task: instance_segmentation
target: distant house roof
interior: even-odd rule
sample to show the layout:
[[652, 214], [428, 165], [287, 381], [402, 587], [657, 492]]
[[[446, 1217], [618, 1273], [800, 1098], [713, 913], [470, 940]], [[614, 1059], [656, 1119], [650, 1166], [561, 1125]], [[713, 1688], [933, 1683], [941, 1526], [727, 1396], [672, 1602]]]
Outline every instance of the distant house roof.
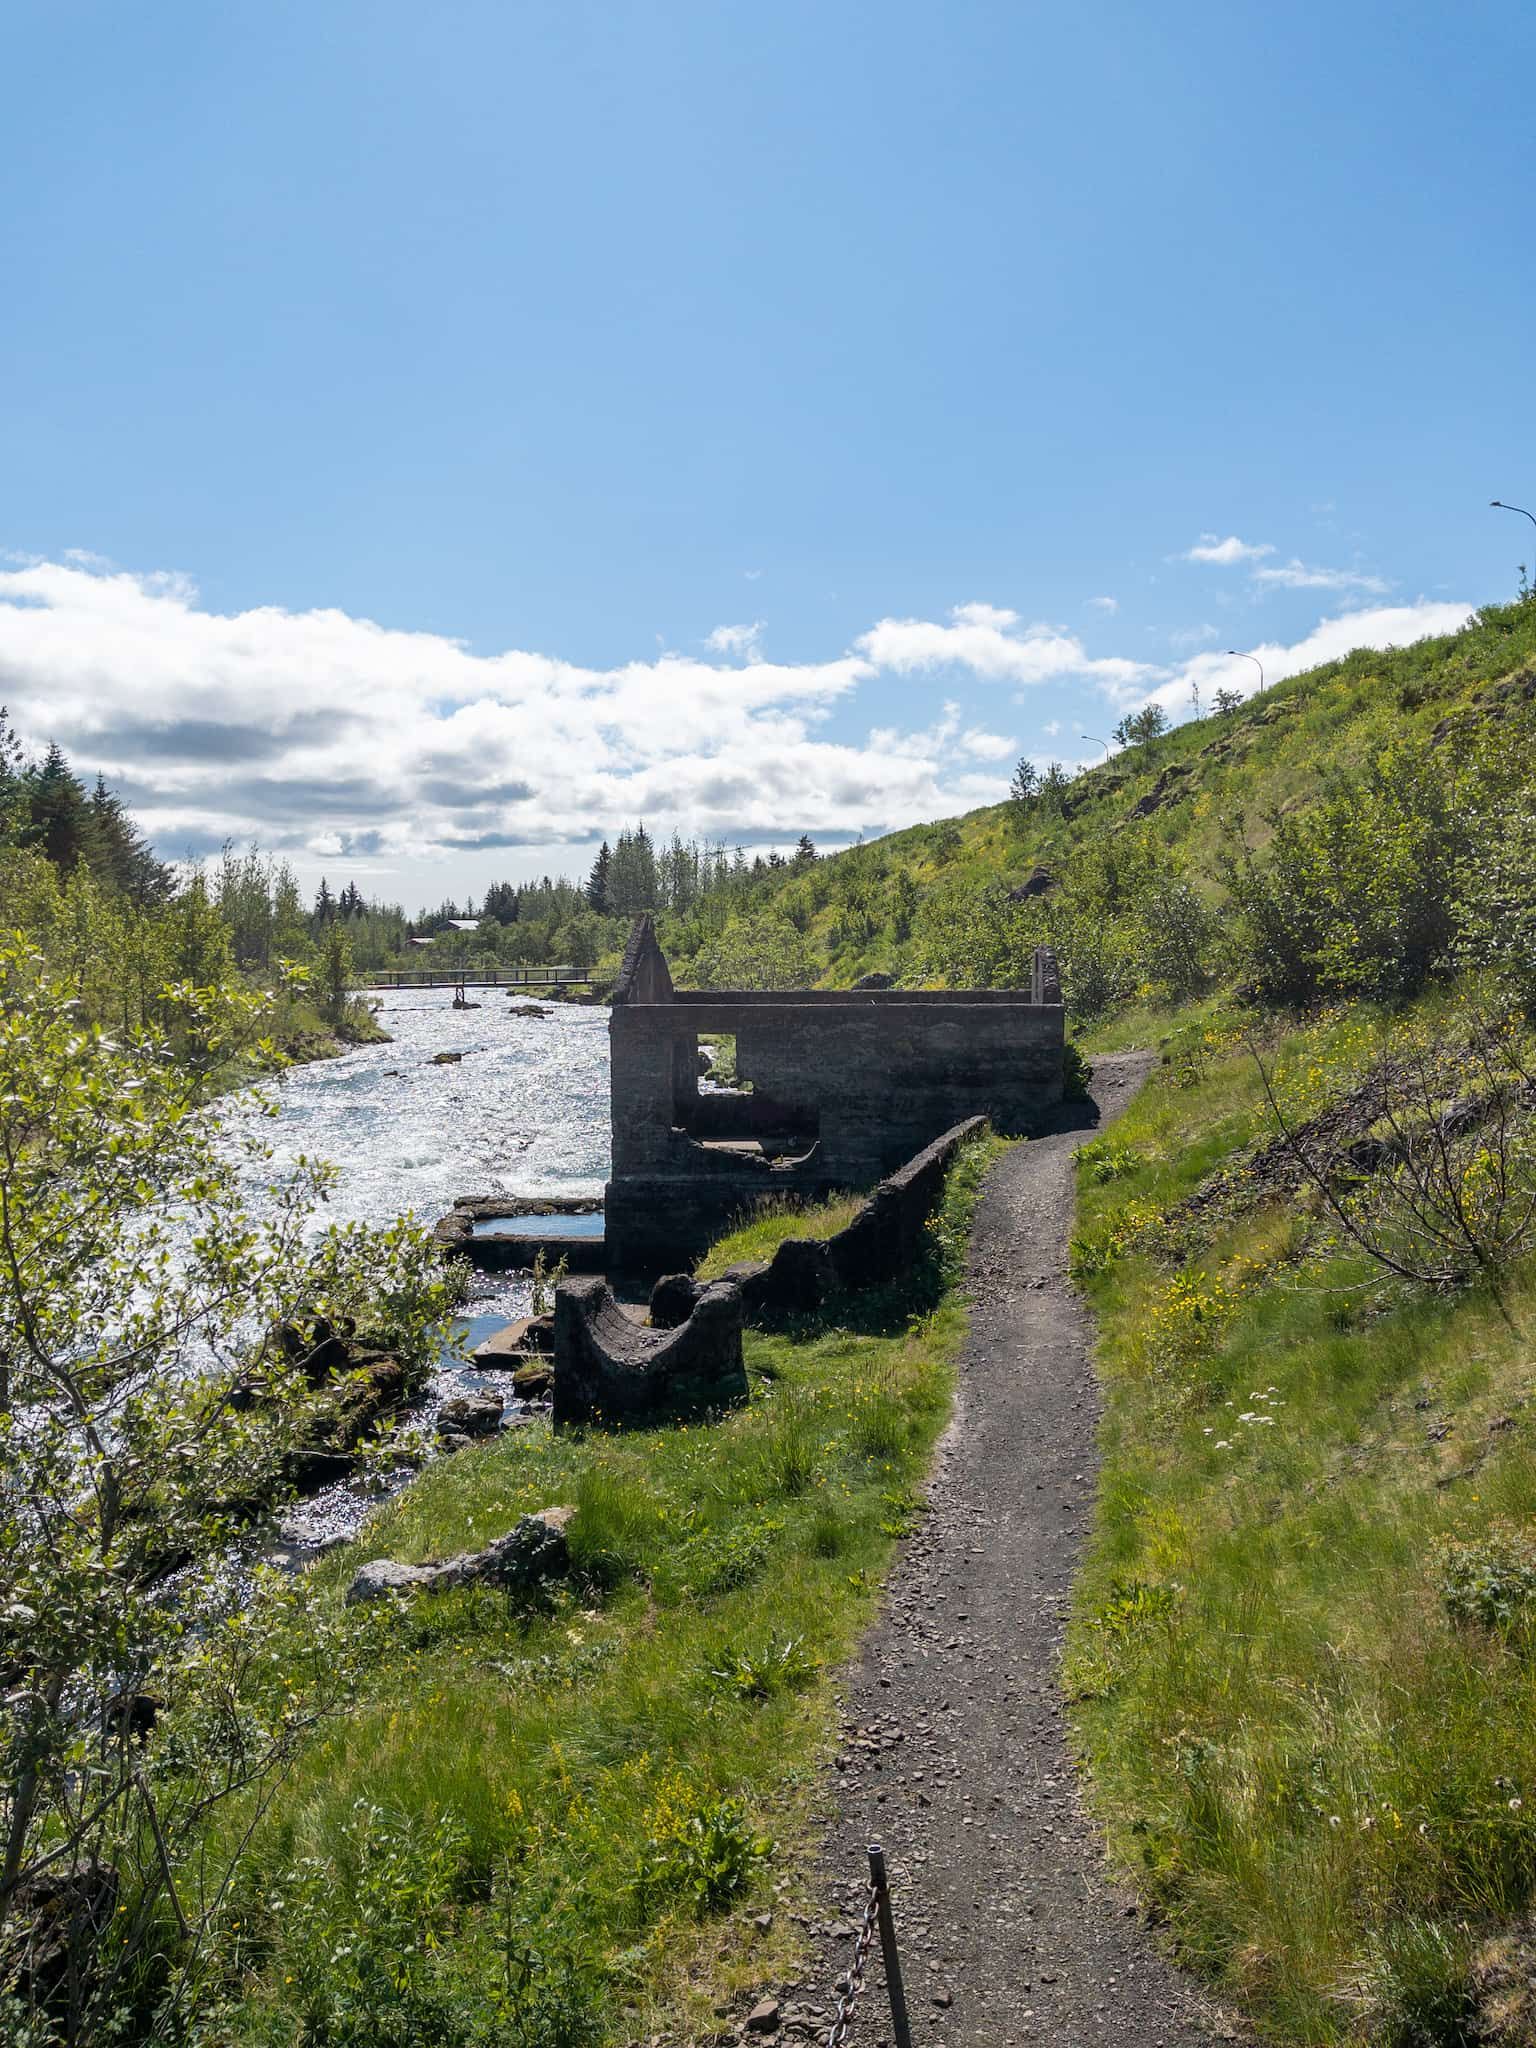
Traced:
[[413, 937], [409, 938], [409, 943], [419, 946], [430, 946], [433, 942], [432, 937]]
[[479, 928], [480, 919], [450, 919], [449, 923], [454, 929], [462, 931], [473, 931]]

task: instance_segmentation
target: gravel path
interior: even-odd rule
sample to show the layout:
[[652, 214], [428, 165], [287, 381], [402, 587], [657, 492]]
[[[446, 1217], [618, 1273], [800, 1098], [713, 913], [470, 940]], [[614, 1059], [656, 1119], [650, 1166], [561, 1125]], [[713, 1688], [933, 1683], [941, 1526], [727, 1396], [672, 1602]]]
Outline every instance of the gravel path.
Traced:
[[[1058, 1659], [1072, 1576], [1093, 1510], [1098, 1399], [1090, 1358], [1091, 1324], [1065, 1278], [1077, 1146], [1123, 1108], [1151, 1062], [1133, 1053], [1095, 1060], [1094, 1105], [1077, 1105], [1055, 1133], [1012, 1150], [991, 1173], [978, 1210], [971, 1251], [972, 1329], [963, 1357], [955, 1418], [939, 1450], [927, 1515], [894, 1570], [884, 1611], [846, 1688], [845, 1732], [825, 1860], [825, 1918], [814, 1923], [816, 1970], [782, 1996], [780, 2038], [824, 2036], [832, 1985], [849, 1962], [863, 1897], [866, 1843], [882, 1840], [890, 1870], [915, 2048], [1044, 2042], [1079, 2048], [1186, 2048], [1242, 2036], [1159, 1952], [1131, 1899], [1106, 1875], [1097, 1834], [1080, 1810], [1058, 1683]], [[883, 1976], [876, 1962], [848, 2040], [862, 2048], [891, 2039]]]

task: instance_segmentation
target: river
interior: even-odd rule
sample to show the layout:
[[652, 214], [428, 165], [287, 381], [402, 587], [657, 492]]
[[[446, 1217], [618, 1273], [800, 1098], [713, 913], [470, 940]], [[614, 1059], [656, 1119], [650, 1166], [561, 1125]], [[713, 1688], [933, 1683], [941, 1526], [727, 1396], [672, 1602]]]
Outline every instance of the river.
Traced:
[[[279, 1113], [271, 1122], [258, 1119], [254, 1097], [233, 1104], [232, 1122], [260, 1127], [280, 1174], [301, 1155], [330, 1161], [339, 1177], [321, 1220], [379, 1225], [407, 1213], [431, 1225], [464, 1193], [600, 1199], [609, 1169], [609, 1065], [606, 1009], [551, 1004], [543, 1017], [514, 1014], [526, 995], [482, 990], [479, 1008], [455, 1011], [449, 989], [385, 992], [378, 1014], [392, 1041], [293, 1068], [275, 1085]], [[283, 1516], [279, 1558], [295, 1563], [353, 1532], [370, 1504], [362, 1489], [346, 1484], [327, 1489]], [[530, 1289], [524, 1276], [480, 1276], [460, 1330], [471, 1346], [512, 1317], [529, 1311]], [[446, 1358], [415, 1418], [429, 1430], [442, 1400], [485, 1385], [507, 1394], [506, 1376], [486, 1376]], [[459, 1062], [434, 1064], [441, 1052], [458, 1052]]]

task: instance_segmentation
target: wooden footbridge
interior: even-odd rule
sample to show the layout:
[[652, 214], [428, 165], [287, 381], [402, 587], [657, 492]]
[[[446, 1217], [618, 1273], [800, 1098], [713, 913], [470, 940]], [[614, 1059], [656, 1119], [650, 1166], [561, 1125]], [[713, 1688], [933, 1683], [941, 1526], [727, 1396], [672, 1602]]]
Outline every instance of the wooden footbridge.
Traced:
[[568, 965], [541, 967], [372, 970], [362, 977], [362, 987], [371, 990], [437, 988], [460, 990], [471, 988], [504, 988], [515, 991], [522, 990], [591, 989], [592, 977]]

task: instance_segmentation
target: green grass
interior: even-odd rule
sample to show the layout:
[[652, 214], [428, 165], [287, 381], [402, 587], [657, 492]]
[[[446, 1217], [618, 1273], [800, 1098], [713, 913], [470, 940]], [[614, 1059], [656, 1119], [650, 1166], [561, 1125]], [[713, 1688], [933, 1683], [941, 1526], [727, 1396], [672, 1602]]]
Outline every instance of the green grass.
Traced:
[[741, 1225], [714, 1245], [699, 1264], [696, 1277], [707, 1280], [718, 1276], [732, 1265], [748, 1261], [769, 1260], [780, 1244], [791, 1239], [832, 1236], [849, 1225], [866, 1198], [856, 1194], [836, 1196], [820, 1203], [799, 1203], [783, 1198], [764, 1200]]
[[[1082, 1165], [1076, 1259], [1100, 1316], [1104, 1463], [1093, 1550], [1078, 1587], [1067, 1665], [1079, 1743], [1113, 1848], [1169, 1921], [1182, 1953], [1285, 2040], [1450, 2043], [1465, 2039], [1468, 1967], [1480, 1944], [1526, 1907], [1536, 1880], [1536, 1638], [1525, 1615], [1536, 1512], [1536, 1410], [1529, 1390], [1536, 1270], [1515, 1275], [1512, 1330], [1485, 1295], [1438, 1300], [1402, 1287], [1360, 1258], [1319, 1250], [1305, 1201], [1275, 1202], [1197, 1232], [1162, 1220], [1199, 1180], [1267, 1130], [1254, 1066], [1214, 1015], [1171, 1036], [1150, 1086]], [[1357, 1009], [1270, 1037], [1284, 1087], [1298, 1112], [1345, 1085], [1371, 1054], [1379, 1021]], [[1507, 1630], [1467, 1619], [1507, 1597], [1521, 1613]]]
[[[997, 1148], [988, 1140], [958, 1161], [935, 1232], [933, 1259], [905, 1302], [886, 1297], [869, 1330], [812, 1326], [790, 1335], [747, 1335], [751, 1405], [717, 1424], [616, 1436], [530, 1427], [436, 1464], [370, 1522], [363, 1539], [315, 1569], [337, 1600], [364, 1557], [432, 1560], [487, 1542], [529, 1509], [572, 1503], [576, 1581], [542, 1610], [519, 1611], [485, 1588], [421, 1600], [384, 1618], [373, 1683], [313, 1748], [258, 1833], [235, 1914], [245, 1975], [228, 2038], [247, 2043], [567, 2042], [708, 2030], [715, 2002], [788, 1973], [799, 1937], [783, 1909], [764, 1935], [746, 1910], [797, 1902], [816, 1780], [834, 1736], [833, 1679], [872, 1617], [879, 1585], [949, 1409], [954, 1356], [966, 1323], [953, 1272], [982, 1172]], [[562, 2020], [529, 2002], [558, 1992], [570, 2008]]]
[[[1083, 853], [1101, 849], [1132, 822], [1132, 812], [1170, 767], [1186, 768], [1177, 797], [1146, 821], [1152, 844], [1180, 858], [1199, 893], [1219, 902], [1218, 860], [1228, 826], [1241, 816], [1253, 847], [1263, 848], [1271, 835], [1265, 813], [1313, 803], [1332, 777], [1357, 773], [1384, 744], [1428, 736], [1441, 721], [1467, 713], [1483, 690], [1536, 661], [1536, 605], [1524, 602], [1489, 607], [1462, 632], [1388, 650], [1363, 650], [1272, 685], [1231, 714], [1187, 721], [1159, 740], [1122, 752], [1074, 782], [1072, 818], [1020, 817], [1009, 803], [994, 804], [951, 820], [911, 827], [798, 868], [766, 874], [742, 900], [751, 914], [788, 918], [801, 934], [821, 986], [843, 987], [873, 968], [921, 982], [930, 978], [922, 932], [923, 901], [1020, 881], [1039, 865], [1065, 877]], [[693, 919], [663, 918], [659, 936], [683, 981], [702, 935]], [[1157, 1020], [1156, 1012], [1140, 1021], [1143, 1045]]]

